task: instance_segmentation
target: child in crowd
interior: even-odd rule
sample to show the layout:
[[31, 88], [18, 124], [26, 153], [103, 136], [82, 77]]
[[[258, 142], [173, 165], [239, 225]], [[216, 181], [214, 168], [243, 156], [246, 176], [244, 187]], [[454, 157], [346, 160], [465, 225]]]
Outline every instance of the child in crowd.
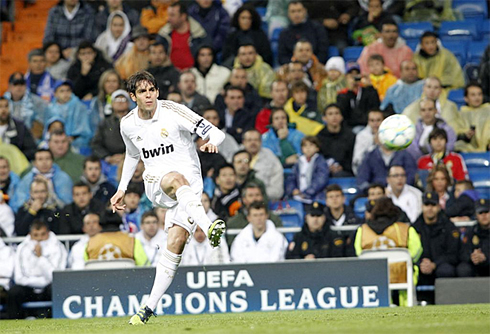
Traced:
[[291, 97], [286, 103], [284, 107], [285, 110], [292, 119], [292, 115], [300, 116], [314, 121], [321, 122], [321, 115], [314, 108], [309, 106], [307, 102], [309, 91], [308, 87], [303, 81], [297, 81], [292, 84], [291, 91]]
[[446, 151], [447, 138], [447, 134], [445, 130], [440, 128], [435, 127], [429, 135], [429, 143], [433, 153], [422, 156], [418, 161], [418, 169], [430, 170], [435, 166], [439, 164], [445, 165], [451, 173], [452, 178], [456, 180], [461, 180], [468, 179], [468, 172], [463, 158], [457, 153]]
[[214, 175], [216, 186], [212, 202], [212, 209], [219, 217], [226, 218], [232, 217], [237, 213], [241, 206], [239, 201], [240, 197], [240, 192], [236, 183], [236, 173], [233, 165], [226, 163], [217, 168]]
[[303, 155], [299, 156], [299, 161], [292, 167], [292, 172], [287, 179], [285, 187], [286, 191], [286, 196], [291, 197], [306, 204], [310, 204], [314, 201], [323, 201], [325, 198], [325, 188], [328, 184], [329, 170], [327, 163], [323, 156], [319, 153], [320, 149], [320, 143], [317, 137], [307, 136], [302, 139], [301, 148]]
[[385, 66], [384, 60], [382, 56], [378, 54], [372, 54], [368, 59], [369, 78], [372, 85], [377, 91], [379, 96], [380, 101], [382, 101], [387, 92], [388, 88], [395, 84], [398, 79], [392, 74], [390, 72]]
[[337, 92], [347, 87], [347, 83], [345, 77], [345, 63], [342, 57], [331, 57], [327, 62], [325, 67], [327, 71], [327, 78], [323, 80], [321, 87], [318, 94], [317, 103], [317, 110], [321, 113], [325, 110], [326, 106], [332, 103], [337, 103]]
[[454, 195], [455, 199], [447, 202], [446, 209], [446, 213], [452, 222], [468, 221], [474, 219], [475, 211], [474, 202], [479, 199], [479, 194], [474, 188], [472, 181], [468, 180], [461, 180], [456, 182], [455, 186]]
[[130, 184], [125, 194], [125, 199], [126, 209], [122, 216], [122, 220], [123, 224], [121, 230], [132, 233], [137, 233], [140, 229], [141, 218], [145, 210], [143, 208], [140, 204], [140, 201], [142, 196], [140, 188], [137, 184]]

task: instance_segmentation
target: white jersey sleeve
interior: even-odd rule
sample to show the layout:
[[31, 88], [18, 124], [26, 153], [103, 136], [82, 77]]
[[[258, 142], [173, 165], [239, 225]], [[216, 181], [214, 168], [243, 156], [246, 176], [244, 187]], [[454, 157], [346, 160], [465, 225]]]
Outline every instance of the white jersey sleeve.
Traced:
[[126, 191], [128, 185], [137, 167], [138, 163], [140, 159], [140, 154], [138, 149], [133, 143], [124, 131], [123, 123], [121, 123], [120, 132], [126, 147], [126, 152], [122, 170], [121, 179], [119, 183], [118, 190]]

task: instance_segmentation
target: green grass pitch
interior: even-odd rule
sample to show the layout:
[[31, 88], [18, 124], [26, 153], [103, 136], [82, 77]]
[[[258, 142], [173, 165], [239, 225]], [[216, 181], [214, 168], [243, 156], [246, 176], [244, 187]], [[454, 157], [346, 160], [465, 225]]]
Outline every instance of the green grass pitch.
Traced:
[[38, 334], [75, 333], [79, 334], [92, 333], [116, 334], [123, 333], [170, 333], [174, 334], [181, 333], [277, 333], [281, 334], [294, 333], [346, 333], [353, 334], [414, 333], [418, 334], [427, 333], [435, 334], [440, 333], [455, 333], [459, 334], [474, 333], [490, 333], [490, 304], [485, 304], [471, 305], [430, 306], [423, 307], [401, 308], [356, 309], [346, 310], [323, 310], [276, 312], [259, 312], [235, 314], [211, 314], [192, 316], [160, 316], [151, 319], [147, 325], [138, 327], [128, 325], [129, 317], [119, 318], [104, 318], [69, 320], [47, 319], [31, 321], [27, 320], [0, 320], [0, 333], [34, 333]]

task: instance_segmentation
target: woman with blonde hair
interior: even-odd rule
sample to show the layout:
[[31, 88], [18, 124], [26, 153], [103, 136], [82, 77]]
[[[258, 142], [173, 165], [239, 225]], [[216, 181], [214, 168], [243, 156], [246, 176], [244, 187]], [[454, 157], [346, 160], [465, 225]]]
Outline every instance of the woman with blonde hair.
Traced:
[[109, 69], [102, 73], [98, 83], [98, 95], [94, 97], [91, 101], [90, 108], [91, 117], [90, 118], [91, 128], [94, 134], [96, 131], [99, 123], [106, 117], [112, 115], [111, 98], [111, 94], [115, 91], [119, 89], [123, 88], [123, 82], [120, 77], [117, 71], [113, 69]]
[[429, 173], [427, 180], [427, 191], [433, 191], [437, 193], [439, 197], [439, 203], [442, 209], [446, 209], [446, 203], [451, 197], [449, 190], [451, 188], [453, 181], [450, 175], [448, 170], [444, 164], [437, 164]]

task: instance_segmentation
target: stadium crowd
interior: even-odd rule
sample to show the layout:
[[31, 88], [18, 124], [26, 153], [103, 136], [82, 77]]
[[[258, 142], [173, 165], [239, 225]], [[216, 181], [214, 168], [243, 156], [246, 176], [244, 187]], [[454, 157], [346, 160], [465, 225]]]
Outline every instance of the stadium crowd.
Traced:
[[[181, 103], [220, 128], [226, 136], [217, 154], [199, 152], [205, 188], [201, 199], [210, 219], [225, 218], [228, 229], [239, 229], [238, 234], [228, 234], [220, 247], [212, 249], [199, 227], [185, 249], [182, 262], [186, 265], [269, 262], [296, 259], [355, 256], [367, 249], [397, 246], [408, 248], [418, 269], [419, 285], [433, 285], [436, 277], [490, 276], [490, 217], [489, 190], [476, 191], [461, 153], [490, 151], [490, 46], [486, 48], [471, 77], [433, 29], [423, 32], [413, 48], [400, 36], [400, 23], [429, 21], [437, 28], [445, 21], [456, 21], [459, 13], [451, 8], [451, 1], [385, 0], [301, 1], [216, 1], [210, 0], [92, 1], [64, 0], [50, 10], [41, 48], [29, 51], [27, 70], [8, 74], [8, 89], [0, 100], [0, 237], [27, 236], [16, 248], [0, 239], [0, 304], [5, 304], [10, 318], [23, 317], [22, 302], [49, 299], [53, 270], [82, 269], [88, 259], [132, 258], [138, 266], [157, 265], [159, 247], [165, 244], [165, 208], [153, 208], [145, 194], [141, 162], [125, 195], [126, 212], [112, 213], [107, 204], [117, 187], [125, 152], [118, 122], [135, 106], [123, 83], [135, 71], [146, 70], [156, 77], [161, 98]], [[382, 120], [392, 114], [406, 114], [416, 125], [416, 137], [407, 150], [393, 151], [379, 144], [377, 132]], [[275, 228], [283, 226], [283, 218], [293, 211], [300, 214], [301, 231], [287, 238]], [[448, 98], [451, 90], [464, 88], [464, 105], [459, 106]], [[66, 249], [57, 235], [80, 235], [80, 240]], [[361, 225], [353, 234], [340, 233], [331, 226]], [[347, 51], [353, 46], [363, 47], [358, 59], [347, 59]], [[345, 192], [345, 180], [355, 180], [355, 197]], [[477, 220], [475, 226], [458, 229], [454, 222]], [[380, 235], [389, 238], [390, 245], [377, 245]], [[363, 210], [353, 210], [361, 201]], [[197, 137], [196, 148], [204, 143]]]

